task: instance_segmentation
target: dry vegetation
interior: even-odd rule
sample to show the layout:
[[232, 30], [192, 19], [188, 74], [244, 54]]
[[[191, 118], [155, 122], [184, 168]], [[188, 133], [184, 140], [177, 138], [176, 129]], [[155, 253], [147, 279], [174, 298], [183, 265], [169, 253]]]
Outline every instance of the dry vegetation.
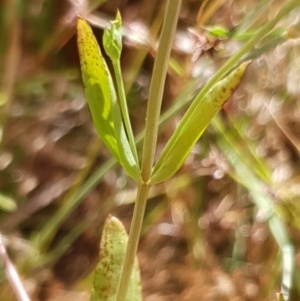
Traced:
[[[119, 217], [129, 227], [134, 199], [134, 185], [110, 159], [110, 155], [96, 136], [85, 101], [80, 75], [75, 35], [74, 18], [78, 12], [89, 17], [93, 22], [96, 35], [100, 39], [105, 18], [113, 18], [117, 8], [121, 11], [125, 28], [124, 46], [122, 62], [134, 131], [138, 133], [144, 126], [146, 102], [157, 38], [163, 15], [164, 1], [109, 1], [101, 6], [91, 0], [92, 14], [88, 13], [84, 5], [62, 1], [23, 1], [7, 0], [1, 2], [0, 55], [1, 68], [0, 131], [4, 131], [0, 149], [0, 195], [11, 198], [17, 206], [12, 211], [4, 208], [0, 213], [0, 227], [4, 243], [12, 261], [15, 265], [32, 300], [88, 300], [92, 273], [96, 263], [102, 223], [109, 212]], [[253, 61], [241, 86], [201, 139], [183, 167], [172, 180], [153, 188], [147, 209], [143, 234], [138, 254], [142, 272], [144, 301], [203, 300], [229, 300], [233, 301], [276, 300], [275, 293], [280, 291], [282, 272], [282, 251], [286, 247], [295, 247], [294, 284], [290, 300], [300, 300], [299, 273], [299, 237], [300, 123], [300, 86], [299, 9], [295, 9], [291, 14], [287, 14], [272, 33], [246, 55]], [[217, 0], [205, 1], [185, 0], [183, 5], [164, 96], [163, 111], [167, 110], [176, 101], [185, 101], [192, 94], [265, 23], [276, 15], [285, 1], [227, 1]], [[0, 300], [14, 300], [13, 293], [5, 277], [3, 264], [0, 273]], [[181, 114], [177, 114], [162, 129], [158, 146], [160, 150], [172, 132]], [[219, 38], [209, 34], [208, 26], [223, 26], [229, 33]]]

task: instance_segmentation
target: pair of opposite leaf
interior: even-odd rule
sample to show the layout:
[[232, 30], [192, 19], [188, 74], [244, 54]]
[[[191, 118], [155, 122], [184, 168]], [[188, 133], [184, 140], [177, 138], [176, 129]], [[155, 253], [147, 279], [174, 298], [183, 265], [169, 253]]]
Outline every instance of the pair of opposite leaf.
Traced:
[[[83, 19], [79, 18], [77, 23], [79, 55], [84, 86], [86, 95], [94, 124], [99, 135], [116, 160], [120, 163], [131, 177], [137, 181], [141, 181], [140, 171], [138, 159], [136, 155], [136, 149], [133, 149], [128, 140], [128, 134], [125, 129], [123, 122], [124, 117], [121, 113], [111, 75], [90, 27]], [[211, 121], [213, 117], [217, 114], [239, 84], [248, 64], [248, 62], [242, 64], [212, 87], [204, 97], [200, 95], [196, 97], [194, 101], [187, 111], [163, 150], [154, 166], [151, 178], [149, 179], [152, 184], [158, 183], [166, 180], [172, 176], [182, 165], [195, 144]], [[106, 28], [104, 34], [104, 47], [109, 57], [113, 60], [119, 60], [121, 49], [121, 20], [118, 14], [117, 19]], [[115, 26], [110, 25], [113, 24], [118, 24], [118, 31]]]

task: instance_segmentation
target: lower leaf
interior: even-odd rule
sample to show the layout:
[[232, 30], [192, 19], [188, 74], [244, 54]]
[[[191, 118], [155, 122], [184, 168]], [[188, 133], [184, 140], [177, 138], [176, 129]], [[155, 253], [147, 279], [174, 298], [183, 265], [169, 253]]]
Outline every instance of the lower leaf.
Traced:
[[[95, 272], [93, 289], [90, 301], [114, 301], [116, 296], [117, 289], [123, 261], [127, 246], [128, 236], [122, 223], [117, 218], [110, 215], [106, 220], [104, 225], [100, 247], [100, 259]], [[127, 295], [125, 301], [141, 301], [142, 299], [140, 275], [140, 272], [137, 260], [136, 261], [131, 276]]]

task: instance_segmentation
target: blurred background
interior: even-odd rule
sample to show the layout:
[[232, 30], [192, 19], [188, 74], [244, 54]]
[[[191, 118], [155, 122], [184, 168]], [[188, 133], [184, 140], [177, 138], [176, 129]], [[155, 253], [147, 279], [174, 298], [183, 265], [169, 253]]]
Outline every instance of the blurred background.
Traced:
[[[244, 57], [252, 62], [239, 88], [199, 141], [181, 170], [170, 180], [151, 189], [138, 255], [141, 268], [144, 301], [195, 300], [250, 300], [275, 300], [282, 284], [284, 292], [291, 288], [290, 300], [300, 300], [299, 274], [300, 153], [300, 59], [300, 8], [283, 11], [284, 5], [295, 1], [264, 0], [260, 1], [184, 0], [182, 7], [166, 84], [162, 109], [167, 119], [161, 129], [158, 144], [158, 153], [166, 143], [189, 103], [206, 81], [264, 25], [281, 12], [282, 19], [255, 47], [247, 50]], [[122, 55], [122, 68], [133, 128], [136, 135], [143, 130], [151, 74], [166, 1], [126, 0], [63, 0], [1, 0], [0, 6], [0, 227], [2, 242], [18, 272], [25, 288], [32, 300], [88, 300], [92, 283], [93, 271], [97, 262], [102, 225], [109, 212], [115, 215], [129, 228], [135, 196], [135, 185], [112, 159], [95, 132], [86, 103], [81, 79], [76, 41], [76, 16], [81, 15], [89, 21], [100, 44], [103, 30], [107, 21], [114, 18], [118, 9], [122, 14], [124, 28], [124, 45]], [[5, 261], [0, 260], [0, 298], [4, 301], [16, 300], [12, 289], [5, 275]]]

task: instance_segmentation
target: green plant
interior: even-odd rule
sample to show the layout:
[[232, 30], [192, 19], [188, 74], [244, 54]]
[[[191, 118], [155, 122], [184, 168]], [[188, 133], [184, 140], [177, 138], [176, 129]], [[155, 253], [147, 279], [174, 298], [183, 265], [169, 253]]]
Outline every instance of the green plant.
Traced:
[[[121, 21], [120, 16], [108, 27], [104, 39], [105, 50], [113, 63], [118, 92], [116, 94], [110, 74], [91, 31], [83, 19], [78, 20], [79, 51], [81, 60], [82, 73], [88, 101], [95, 126], [100, 136], [114, 157], [137, 183], [138, 191], [129, 238], [127, 251], [125, 257], [117, 293], [116, 300], [121, 301], [125, 299], [128, 284], [134, 262], [149, 189], [152, 185], [167, 180], [180, 168], [191, 149], [214, 117], [239, 83], [248, 63], [242, 61], [249, 51], [258, 41], [271, 32], [274, 25], [289, 11], [297, 5], [296, 1], [289, 2], [278, 14], [274, 19], [269, 22], [253, 35], [239, 52], [232, 56], [197, 95], [156, 162], [154, 160], [162, 96], [172, 41], [176, 25], [181, 1], [169, 1], [165, 21], [162, 31], [149, 94], [145, 134], [141, 165], [139, 161], [133, 137], [124, 94], [124, 90], [120, 74], [119, 60], [121, 49], [120, 39]], [[201, 120], [200, 125], [197, 120]]]
[[[84, 83], [87, 97], [95, 126], [100, 136], [112, 153], [117, 161], [121, 163], [130, 176], [136, 181], [139, 188], [136, 202], [136, 206], [131, 234], [129, 240], [128, 250], [125, 259], [118, 291], [117, 300], [122, 300], [126, 294], [141, 228], [148, 192], [151, 185], [168, 179], [180, 168], [189, 152], [206, 128], [211, 120], [238, 85], [248, 63], [244, 63], [233, 71], [229, 75], [212, 87], [207, 96], [200, 98], [196, 98], [193, 104], [186, 113], [180, 124], [152, 169], [156, 139], [157, 139], [158, 124], [164, 79], [166, 74], [172, 39], [175, 31], [180, 4], [179, 0], [176, 6], [171, 5], [166, 19], [161, 39], [166, 45], [161, 44], [162, 55], [158, 56], [154, 73], [160, 75], [152, 81], [152, 87], [149, 99], [142, 166], [139, 171], [136, 151], [123, 92], [124, 91], [120, 77], [119, 60], [121, 46], [119, 36], [121, 18], [118, 14], [112, 26], [105, 31], [104, 38], [104, 44], [107, 54], [112, 58], [119, 89], [119, 104], [116, 99], [116, 95], [108, 69], [102, 56], [97, 47], [97, 43], [88, 25], [82, 19], [78, 19], [78, 42]], [[197, 122], [201, 117], [202, 123]], [[119, 107], [120, 102], [122, 118]]]

